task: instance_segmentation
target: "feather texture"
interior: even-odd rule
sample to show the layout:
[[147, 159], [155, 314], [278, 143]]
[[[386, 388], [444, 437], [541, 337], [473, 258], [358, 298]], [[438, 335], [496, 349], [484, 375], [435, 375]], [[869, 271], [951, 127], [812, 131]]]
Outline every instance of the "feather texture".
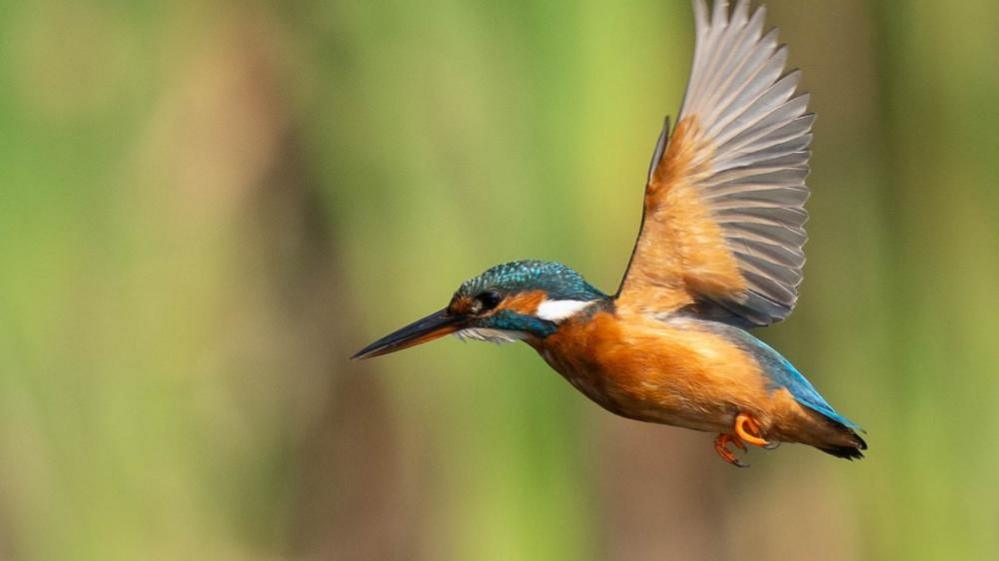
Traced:
[[499, 329], [485, 328], [466, 328], [455, 332], [454, 336], [463, 341], [467, 340], [484, 341], [499, 344], [516, 342], [527, 338], [527, 334], [523, 332]]
[[778, 44], [776, 29], [764, 34], [765, 7], [750, 13], [749, 0], [739, 0], [730, 14], [728, 1], [718, 0], [710, 13], [704, 0], [695, 0], [696, 43], [691, 75], [679, 118], [663, 150], [663, 139], [658, 143], [647, 187], [642, 230], [619, 294], [626, 304], [636, 304], [641, 294], [654, 303], [651, 308], [662, 310], [700, 301], [717, 305], [739, 323], [758, 326], [778, 322], [791, 313], [797, 301], [804, 256], [808, 166], [814, 114], [807, 114], [808, 94], [795, 95], [801, 72], [784, 73], [788, 50]]

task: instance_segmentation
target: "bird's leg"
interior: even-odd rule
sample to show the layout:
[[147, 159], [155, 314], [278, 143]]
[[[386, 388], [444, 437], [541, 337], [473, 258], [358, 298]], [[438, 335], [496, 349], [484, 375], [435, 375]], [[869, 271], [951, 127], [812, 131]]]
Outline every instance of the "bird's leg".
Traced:
[[736, 458], [734, 453], [728, 448], [728, 444], [732, 444], [743, 451], [747, 451], [745, 444], [741, 441], [739, 437], [731, 434], [722, 433], [718, 435], [715, 441], [715, 450], [723, 460], [737, 467], [748, 467], [749, 465]]
[[719, 434], [715, 441], [715, 451], [727, 462], [738, 467], [749, 467], [749, 464], [743, 462], [736, 458], [734, 454], [727, 445], [732, 444], [744, 452], [748, 451], [746, 444], [772, 449], [777, 444], [769, 442], [762, 437], [762, 432], [758, 422], [750, 416], [744, 413], [739, 413], [736, 417], [733, 429], [733, 434], [725, 433]]
[[739, 413], [736, 417], [734, 425], [734, 431], [738, 438], [747, 443], [760, 447], [768, 447], [772, 444], [764, 439], [759, 425], [753, 418], [744, 413]]

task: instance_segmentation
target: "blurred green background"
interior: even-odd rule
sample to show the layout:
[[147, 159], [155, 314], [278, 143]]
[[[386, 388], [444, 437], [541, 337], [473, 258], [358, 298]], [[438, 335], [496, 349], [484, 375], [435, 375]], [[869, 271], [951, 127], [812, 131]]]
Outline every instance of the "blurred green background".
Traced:
[[484, 1], [94, 2], [5, 2], [0, 21], [0, 257], [0, 560], [214, 559], [401, 560], [995, 559], [999, 552], [999, 371], [999, 71], [999, 3], [989, 0], [950, 4], [925, 0], [771, 0], [769, 24], [780, 26], [818, 114], [813, 162], [809, 258], [799, 309], [787, 323], [763, 332], [846, 414], [869, 429], [869, 459], [849, 464], [797, 445], [751, 455], [751, 470], [734, 470], [716, 458], [709, 435], [618, 419], [585, 400], [526, 348], [440, 342], [372, 362], [347, 361], [361, 345], [444, 304], [459, 282], [500, 261], [530, 257], [565, 261], [608, 292], [618, 284], [637, 229], [645, 168], [663, 116], [678, 109], [691, 58], [692, 18], [688, 0], [496, 2]]

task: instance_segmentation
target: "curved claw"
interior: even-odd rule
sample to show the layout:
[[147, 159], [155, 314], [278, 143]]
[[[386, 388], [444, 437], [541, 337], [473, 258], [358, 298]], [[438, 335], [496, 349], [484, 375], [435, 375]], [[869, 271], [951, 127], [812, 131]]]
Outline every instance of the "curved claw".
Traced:
[[745, 452], [747, 449], [744, 443], [737, 437], [733, 435], [724, 433], [718, 435], [715, 441], [715, 450], [721, 458], [732, 465], [742, 468], [748, 468], [750, 464], [743, 462], [737, 458], [733, 452], [728, 448], [728, 444], [733, 444], [738, 448]]
[[729, 448], [729, 443], [744, 452], [748, 452], [746, 444], [750, 444], [770, 450], [777, 447], [780, 443], [779, 441], [769, 441], [763, 438], [759, 423], [749, 415], [744, 413], [739, 413], [734, 420], [733, 433], [723, 433], [718, 435], [715, 441], [715, 449], [719, 456], [727, 462], [738, 467], [749, 467], [748, 463], [741, 462]]
[[762, 437], [761, 430], [757, 422], [751, 417], [743, 413], [739, 413], [735, 419], [734, 430], [739, 439], [747, 443], [760, 447], [768, 447], [772, 444]]

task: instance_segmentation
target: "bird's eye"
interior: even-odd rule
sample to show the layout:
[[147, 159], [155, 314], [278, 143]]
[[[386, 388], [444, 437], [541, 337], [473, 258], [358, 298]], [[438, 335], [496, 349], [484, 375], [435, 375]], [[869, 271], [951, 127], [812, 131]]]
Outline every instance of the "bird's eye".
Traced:
[[475, 297], [476, 308], [476, 313], [482, 313], [494, 309], [502, 301], [503, 297], [498, 292], [492, 291], [487, 291], [481, 293]]

